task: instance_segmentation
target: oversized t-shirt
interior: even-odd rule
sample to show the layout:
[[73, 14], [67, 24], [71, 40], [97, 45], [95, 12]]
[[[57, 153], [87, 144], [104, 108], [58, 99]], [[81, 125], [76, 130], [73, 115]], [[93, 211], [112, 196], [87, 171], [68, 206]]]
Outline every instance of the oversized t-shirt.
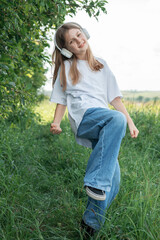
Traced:
[[52, 90], [50, 101], [59, 104], [66, 105], [68, 109], [68, 115], [71, 125], [72, 130], [75, 134], [76, 138], [78, 144], [88, 147], [91, 147], [91, 142], [86, 139], [79, 138], [76, 136], [78, 128], [83, 116], [87, 109], [92, 108], [109, 108], [108, 105], [110, 103], [117, 97], [122, 97], [122, 95], [117, 84], [115, 77], [104, 60], [97, 58], [95, 58], [105, 66], [98, 71], [92, 71], [89, 66], [88, 62], [85, 60], [77, 60], [77, 67], [80, 73], [80, 77], [79, 82], [75, 85], [72, 84], [72, 81], [69, 75], [70, 68], [71, 64], [71, 60], [67, 60], [64, 62], [65, 66], [65, 72], [66, 76], [67, 86], [65, 91], [63, 91], [63, 88], [60, 83], [60, 69], [59, 69], [56, 81]]

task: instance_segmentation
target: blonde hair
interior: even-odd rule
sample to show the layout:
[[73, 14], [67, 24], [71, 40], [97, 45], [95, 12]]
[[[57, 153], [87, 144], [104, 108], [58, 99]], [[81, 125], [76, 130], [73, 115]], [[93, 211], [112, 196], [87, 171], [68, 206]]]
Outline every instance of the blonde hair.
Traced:
[[[60, 81], [62, 88], [63, 86], [63, 91], [65, 91], [67, 86], [65, 71], [65, 66], [64, 62], [65, 60], [69, 60], [71, 63], [70, 72], [69, 70], [69, 75], [72, 81], [72, 84], [75, 85], [79, 82], [80, 77], [80, 73], [77, 68], [77, 59], [76, 55], [73, 54], [71, 58], [69, 59], [62, 55], [58, 49], [56, 47], [52, 55], [52, 62], [55, 67], [54, 69], [53, 78], [53, 87], [56, 80], [59, 68], [61, 67], [60, 76]], [[65, 41], [65, 35], [67, 31], [74, 28], [75, 29], [79, 29], [81, 28], [77, 25], [73, 23], [66, 23], [59, 28], [56, 33], [56, 42], [60, 49], [65, 48], [66, 48]], [[89, 46], [88, 44], [88, 48], [86, 52], [86, 59], [92, 71], [98, 71], [104, 67], [102, 63], [95, 59]]]

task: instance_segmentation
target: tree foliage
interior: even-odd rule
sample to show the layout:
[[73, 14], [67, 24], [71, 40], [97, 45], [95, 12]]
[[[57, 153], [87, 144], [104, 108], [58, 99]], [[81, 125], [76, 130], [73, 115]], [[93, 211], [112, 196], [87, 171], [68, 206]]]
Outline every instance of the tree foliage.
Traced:
[[45, 83], [46, 79], [44, 74], [46, 70], [44, 67], [44, 62], [51, 61], [44, 51], [44, 49], [48, 46], [47, 39], [48, 41], [47, 33], [49, 29], [56, 29], [58, 25], [62, 24], [66, 15], [74, 16], [77, 11], [83, 9], [91, 16], [98, 17], [101, 11], [106, 13], [105, 5], [108, 1], [104, 0], [84, 0], [86, 1], [78, 0], [1, 0], [0, 9], [0, 25], [1, 29], [0, 36], [0, 108], [0, 118], [7, 118], [9, 117], [13, 120], [19, 115], [22, 110], [23, 112], [35, 101], [37, 94], [37, 89], [41, 87]]

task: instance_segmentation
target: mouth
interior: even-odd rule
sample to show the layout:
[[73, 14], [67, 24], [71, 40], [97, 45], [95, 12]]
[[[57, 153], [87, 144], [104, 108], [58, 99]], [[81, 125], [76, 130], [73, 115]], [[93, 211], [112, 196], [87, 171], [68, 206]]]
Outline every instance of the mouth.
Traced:
[[82, 42], [79, 46], [79, 48], [83, 48], [85, 44], [85, 42]]

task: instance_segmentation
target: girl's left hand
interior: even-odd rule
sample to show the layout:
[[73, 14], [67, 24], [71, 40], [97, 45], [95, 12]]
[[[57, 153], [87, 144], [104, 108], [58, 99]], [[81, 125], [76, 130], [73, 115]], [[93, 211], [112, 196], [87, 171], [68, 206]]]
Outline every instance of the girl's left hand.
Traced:
[[130, 129], [130, 134], [132, 138], [137, 138], [139, 133], [139, 130], [138, 130], [133, 122], [134, 121], [132, 121], [128, 123], [129, 131]]

